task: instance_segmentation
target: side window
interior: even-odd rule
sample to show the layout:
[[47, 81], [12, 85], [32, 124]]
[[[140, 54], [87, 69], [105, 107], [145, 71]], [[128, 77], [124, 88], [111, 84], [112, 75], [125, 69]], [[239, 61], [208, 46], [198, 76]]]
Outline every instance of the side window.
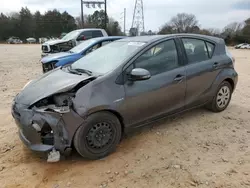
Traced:
[[188, 61], [190, 63], [194, 63], [202, 61], [208, 60], [209, 58], [208, 52], [205, 43], [205, 41], [197, 39], [185, 38], [183, 38], [182, 41], [184, 45], [185, 50], [187, 55]]
[[93, 38], [98, 37], [102, 37], [103, 35], [101, 31], [99, 30], [95, 30], [97, 31], [92, 31], [92, 34]]
[[84, 35], [86, 40], [89, 39], [93, 38], [92, 37], [92, 32], [90, 31], [85, 31], [80, 34], [83, 35]]
[[209, 56], [210, 58], [214, 55], [213, 54], [214, 51], [215, 45], [209, 42], [206, 42], [207, 47]]
[[151, 76], [163, 73], [164, 72], [171, 70], [178, 67], [179, 66], [178, 61], [178, 56], [174, 40], [169, 40], [158, 44], [147, 51], [138, 58], [135, 60], [134, 64], [136, 68], [143, 68], [149, 71], [151, 75]]
[[103, 46], [111, 42], [112, 41], [103, 41], [102, 43], [102, 47]]

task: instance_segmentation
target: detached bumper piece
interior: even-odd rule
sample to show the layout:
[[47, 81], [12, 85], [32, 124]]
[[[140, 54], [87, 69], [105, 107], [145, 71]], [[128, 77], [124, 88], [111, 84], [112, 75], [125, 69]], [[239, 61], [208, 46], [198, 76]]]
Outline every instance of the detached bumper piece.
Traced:
[[19, 129], [19, 134], [20, 138], [25, 145], [30, 149], [37, 152], [48, 152], [48, 162], [54, 162], [59, 161], [61, 154], [67, 153], [71, 147], [73, 137], [76, 130], [84, 121], [79, 115], [72, 110], [64, 107], [60, 111], [59, 107], [55, 108], [55, 112], [53, 109], [54, 105], [50, 106], [41, 108], [26, 109], [28, 107], [20, 104], [14, 103], [12, 107], [12, 114]]

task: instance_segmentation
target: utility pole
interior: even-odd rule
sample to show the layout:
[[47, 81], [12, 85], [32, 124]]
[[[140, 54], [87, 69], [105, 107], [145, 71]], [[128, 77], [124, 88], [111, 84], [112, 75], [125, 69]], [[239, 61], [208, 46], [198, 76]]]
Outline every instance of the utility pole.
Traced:
[[143, 0], [135, 0], [135, 4], [133, 16], [132, 26], [130, 30], [131, 31], [136, 31], [136, 35], [140, 35], [141, 32], [145, 32], [144, 21], [144, 13], [143, 4]]
[[91, 6], [92, 4], [92, 8], [96, 8], [95, 6], [97, 5], [100, 9], [102, 4], [103, 5], [104, 3], [105, 15], [105, 30], [107, 27], [107, 0], [97, 1], [81, 0], [81, 17], [82, 25], [84, 25], [84, 21], [83, 10], [83, 4], [85, 4], [87, 8], [91, 8], [90, 4]]
[[126, 8], [124, 8], [124, 33], [126, 36]]
[[107, 27], [107, 0], [104, 1], [105, 5], [105, 30]]
[[80, 0], [81, 2], [81, 18], [82, 28], [84, 28], [84, 22], [83, 9], [83, 2], [84, 1]]

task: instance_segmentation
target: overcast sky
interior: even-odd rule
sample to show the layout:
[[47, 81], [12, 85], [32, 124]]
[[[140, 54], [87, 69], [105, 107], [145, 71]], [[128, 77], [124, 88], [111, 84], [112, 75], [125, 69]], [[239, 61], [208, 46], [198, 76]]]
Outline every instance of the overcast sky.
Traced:
[[[143, 0], [144, 8], [145, 30], [150, 30], [156, 31], [173, 16], [179, 13], [183, 12], [195, 14], [200, 24], [203, 28], [222, 28], [229, 23], [236, 21], [240, 22], [250, 17], [250, 0]], [[61, 11], [66, 11], [75, 16], [80, 16], [80, 0], [0, 0], [2, 1], [0, 8], [0, 12], [20, 11], [21, 7], [27, 6], [32, 12], [38, 10], [43, 12], [49, 9], [58, 9]], [[107, 0], [108, 6], [108, 15], [114, 17], [123, 27], [123, 11], [125, 7], [127, 11], [126, 29], [128, 30], [131, 27], [135, 0]], [[92, 14], [96, 9], [89, 9], [84, 6], [84, 14]]]

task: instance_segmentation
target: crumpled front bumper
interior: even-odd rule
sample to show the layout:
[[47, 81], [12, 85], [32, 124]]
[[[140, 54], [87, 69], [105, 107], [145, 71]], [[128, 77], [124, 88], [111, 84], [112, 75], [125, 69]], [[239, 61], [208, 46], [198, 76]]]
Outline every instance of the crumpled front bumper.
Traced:
[[[11, 111], [17, 125], [19, 129], [19, 134], [20, 138], [25, 145], [30, 149], [34, 151], [43, 152], [48, 152], [53, 149], [60, 151], [61, 154], [64, 154], [67, 148], [71, 148], [72, 142], [75, 132], [80, 125], [84, 123], [84, 119], [71, 109], [62, 113], [54, 112], [50, 110], [50, 112], [44, 109], [28, 109], [28, 107], [24, 105], [14, 102]], [[41, 136], [41, 132], [34, 128], [33, 124], [38, 124], [42, 131], [43, 126], [47, 126], [49, 125], [53, 132], [53, 144], [49, 144], [44, 143]]]

